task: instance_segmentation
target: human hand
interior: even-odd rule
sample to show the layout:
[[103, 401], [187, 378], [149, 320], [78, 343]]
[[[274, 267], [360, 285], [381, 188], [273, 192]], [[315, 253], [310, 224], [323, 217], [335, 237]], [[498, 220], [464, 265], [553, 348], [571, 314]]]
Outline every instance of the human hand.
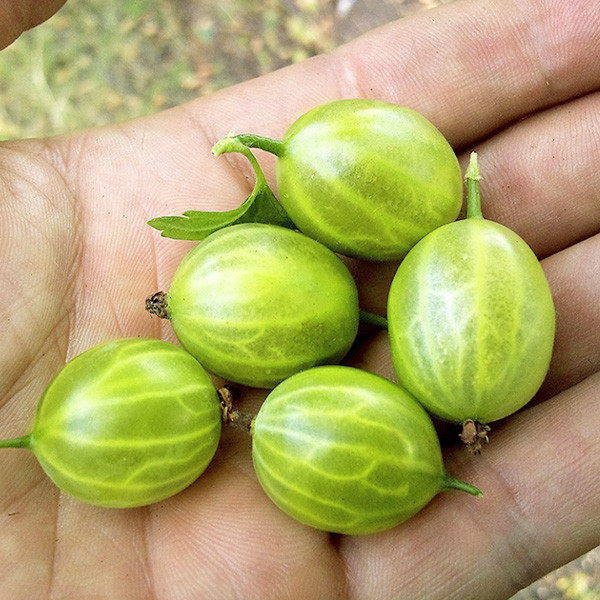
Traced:
[[[228, 429], [213, 463], [195, 484], [169, 500], [141, 509], [115, 510], [88, 506], [58, 492], [26, 450], [0, 451], [0, 539], [1, 589], [6, 598], [86, 598], [302, 599], [323, 598], [506, 599], [523, 586], [600, 543], [600, 446], [596, 405], [600, 390], [600, 316], [598, 312], [600, 249], [600, 175], [596, 165], [600, 139], [597, 116], [600, 108], [600, 14], [588, 0], [532, 0], [487, 2], [465, 0], [383, 27], [329, 54], [145, 119], [40, 141], [8, 142], [0, 145], [0, 278], [4, 291], [0, 359], [0, 438], [27, 434], [38, 399], [51, 378], [69, 358], [108, 339], [129, 336], [174, 338], [168, 326], [144, 312], [145, 296], [168, 287], [175, 268], [192, 244], [163, 239], [144, 223], [150, 218], [194, 208], [220, 210], [237, 206], [253, 184], [248, 165], [232, 156], [216, 158], [209, 153], [212, 144], [232, 129], [280, 137], [293, 120], [312, 106], [341, 97], [365, 96], [393, 102], [419, 110], [443, 131], [463, 160], [472, 149], [479, 153], [484, 214], [519, 232], [542, 259], [557, 308], [556, 348], [547, 380], [532, 406], [494, 426], [492, 442], [477, 458], [449, 445], [444, 456], [450, 473], [482, 488], [483, 499], [450, 493], [439, 495], [416, 517], [392, 530], [371, 536], [331, 536], [293, 522], [265, 497], [253, 473], [248, 436]], [[384, 314], [387, 289], [396, 265], [349, 262], [358, 282], [363, 308]], [[380, 332], [351, 353], [350, 363], [393, 378], [386, 334]], [[255, 410], [264, 394], [247, 389], [242, 407]], [[261, 161], [272, 178], [272, 160], [261, 155]]]

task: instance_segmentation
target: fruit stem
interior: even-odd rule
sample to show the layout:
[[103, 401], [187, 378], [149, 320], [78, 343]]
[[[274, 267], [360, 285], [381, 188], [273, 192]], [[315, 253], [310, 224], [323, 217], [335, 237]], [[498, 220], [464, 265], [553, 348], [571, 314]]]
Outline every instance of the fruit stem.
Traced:
[[271, 153], [280, 158], [285, 152], [285, 146], [284, 142], [280, 140], [276, 140], [266, 137], [253, 134], [239, 134], [234, 137], [248, 148], [257, 148]]
[[223, 138], [216, 143], [212, 149], [212, 155], [217, 156], [228, 153], [242, 153], [250, 162], [256, 175], [256, 185], [260, 187], [264, 186], [268, 186], [265, 176], [256, 159], [249, 149], [254, 146], [245, 143], [239, 138], [244, 136], [232, 136], [230, 135]]
[[470, 161], [465, 174], [467, 185], [467, 218], [483, 218], [481, 207], [480, 188], [479, 184], [480, 174], [478, 165], [477, 152], [471, 152]]
[[25, 448], [30, 449], [31, 445], [30, 434], [23, 436], [4, 440], [0, 440], [0, 448]]
[[454, 490], [463, 491], [477, 497], [482, 497], [483, 493], [476, 487], [463, 481], [450, 476], [446, 474], [443, 478], [442, 490], [446, 491], [449, 490]]
[[388, 322], [386, 318], [376, 314], [361, 309], [359, 312], [359, 322], [365, 324], [372, 325], [384, 330], [388, 330]]
[[[217, 156], [228, 153], [240, 153], [248, 159], [255, 173], [256, 181], [253, 191], [240, 208], [228, 212], [238, 211], [246, 204], [246, 211], [237, 217], [234, 222], [229, 222], [228, 225], [244, 222], [255, 222], [272, 224], [292, 229], [297, 228], [270, 188], [265, 175], [250, 148], [255, 146], [276, 153], [280, 152], [277, 145], [283, 143], [258, 136], [245, 135], [239, 136], [229, 135], [215, 144], [212, 149], [213, 155]], [[252, 142], [244, 143], [245, 138], [251, 138]], [[256, 144], [252, 143], [255, 138], [259, 140]], [[266, 141], [264, 145], [261, 141]]]

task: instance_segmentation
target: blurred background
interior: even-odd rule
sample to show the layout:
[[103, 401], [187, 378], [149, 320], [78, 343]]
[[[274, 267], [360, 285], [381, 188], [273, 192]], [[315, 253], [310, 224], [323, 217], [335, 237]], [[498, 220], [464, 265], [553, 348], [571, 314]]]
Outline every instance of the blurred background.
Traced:
[[[49, 21], [27, 33], [0, 54], [0, 139], [46, 136], [141, 116], [174, 106], [216, 90], [327, 51], [377, 26], [455, 0], [69, 0], [64, 8]], [[512, 600], [600, 600], [600, 548], [596, 550], [547, 576], [514, 596]]]
[[274, 70], [280, 67], [329, 50], [371, 28], [408, 14], [427, 9], [452, 0], [181, 0], [69, 0], [64, 8], [48, 22], [26, 34], [0, 55], [0, 138], [41, 136], [135, 117], [173, 106], [230, 85]]

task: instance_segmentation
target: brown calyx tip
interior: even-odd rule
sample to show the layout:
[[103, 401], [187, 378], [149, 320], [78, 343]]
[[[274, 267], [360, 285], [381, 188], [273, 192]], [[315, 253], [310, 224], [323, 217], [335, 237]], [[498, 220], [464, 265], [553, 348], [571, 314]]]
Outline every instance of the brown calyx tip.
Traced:
[[169, 319], [167, 295], [164, 291], [159, 291], [147, 297], [145, 303], [145, 308], [149, 313], [157, 316], [162, 319]]
[[221, 407], [222, 421], [249, 433], [254, 415], [235, 410], [234, 405], [239, 399], [241, 395], [239, 388], [229, 385], [225, 385], [217, 390]]
[[471, 454], [480, 454], [484, 444], [489, 443], [489, 436], [490, 428], [489, 426], [470, 419], [463, 421], [462, 430], [459, 436], [464, 445]]
[[225, 385], [218, 389], [217, 392], [221, 406], [222, 418], [224, 422], [231, 422], [233, 419], [232, 415], [235, 412], [233, 407], [234, 403], [238, 400], [241, 394], [239, 388], [229, 385]]

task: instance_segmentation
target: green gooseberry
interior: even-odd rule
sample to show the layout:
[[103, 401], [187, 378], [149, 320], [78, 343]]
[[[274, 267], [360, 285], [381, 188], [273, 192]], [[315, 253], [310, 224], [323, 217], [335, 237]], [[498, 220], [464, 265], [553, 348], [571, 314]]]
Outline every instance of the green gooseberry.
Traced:
[[331, 365], [316, 367], [294, 375], [280, 384], [269, 394], [251, 425], [253, 463], [261, 486], [274, 503], [287, 514], [305, 524], [325, 531], [344, 534], [367, 534], [391, 528], [413, 516], [441, 491], [455, 489], [481, 496], [477, 488], [449, 476], [445, 471], [438, 438], [430, 417], [414, 398], [395, 383], [374, 374], [351, 367]]
[[[259, 148], [276, 154], [276, 174], [281, 204], [298, 229], [337, 252], [351, 257], [381, 261], [401, 259], [415, 243], [435, 228], [453, 221], [458, 217], [462, 204], [462, 179], [458, 160], [449, 143], [435, 126], [420, 114], [410, 109], [385, 102], [367, 99], [344, 99], [317, 106], [295, 121], [280, 141], [249, 134], [242, 134], [234, 137], [250, 148]], [[218, 146], [218, 152], [228, 151], [223, 140]]]
[[257, 387], [271, 388], [293, 373], [320, 364], [338, 362], [349, 350], [356, 336], [359, 322], [358, 294], [354, 280], [341, 259], [323, 245], [296, 231], [278, 226], [256, 223], [244, 223], [217, 230], [200, 243], [185, 257], [175, 273], [168, 293], [151, 296], [147, 301], [148, 310], [169, 319], [176, 335], [183, 346], [212, 373], [232, 382]]
[[465, 424], [471, 433], [465, 430], [463, 439], [478, 451], [490, 423], [513, 413], [530, 401], [542, 383], [549, 368], [555, 331], [555, 312], [549, 285], [538, 259], [523, 239], [507, 227], [483, 218], [481, 212], [476, 154], [474, 152], [467, 173], [468, 195], [468, 211], [466, 219], [444, 226], [429, 234], [412, 249], [400, 265], [390, 287], [388, 307], [389, 332], [393, 364], [399, 383], [413, 394], [431, 414], [448, 421]]
[[218, 446], [221, 429], [221, 409], [216, 389], [203, 367], [183, 349], [163, 341], [152, 339], [126, 338], [92, 348], [68, 362], [47, 387], [38, 406], [30, 435], [0, 442], [0, 447], [20, 447], [32, 450], [43, 469], [59, 488], [81, 501], [104, 507], [135, 507], [150, 504], [174, 495], [195, 481], [208, 466]]

